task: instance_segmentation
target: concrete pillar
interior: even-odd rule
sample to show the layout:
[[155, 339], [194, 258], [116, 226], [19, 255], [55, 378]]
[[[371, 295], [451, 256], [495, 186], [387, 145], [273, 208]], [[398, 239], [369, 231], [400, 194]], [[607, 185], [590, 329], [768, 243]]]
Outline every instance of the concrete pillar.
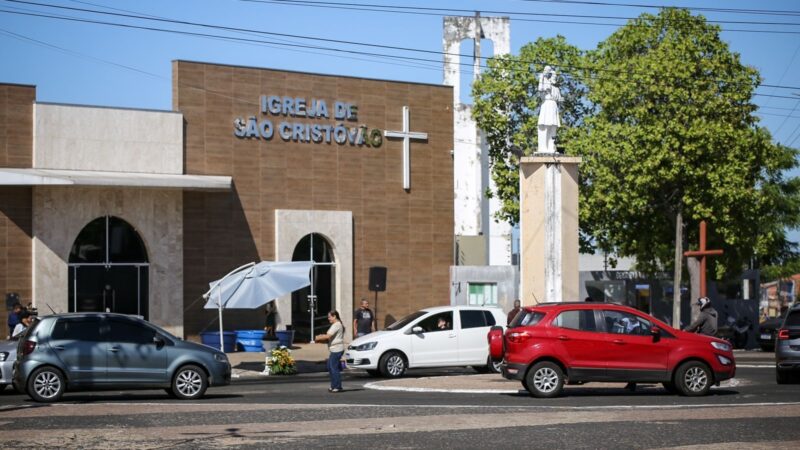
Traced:
[[554, 154], [539, 154], [522, 158], [520, 165], [520, 232], [521, 254], [521, 299], [524, 305], [546, 302], [579, 301], [579, 280], [578, 259], [579, 255], [578, 232], [578, 168], [581, 158]]

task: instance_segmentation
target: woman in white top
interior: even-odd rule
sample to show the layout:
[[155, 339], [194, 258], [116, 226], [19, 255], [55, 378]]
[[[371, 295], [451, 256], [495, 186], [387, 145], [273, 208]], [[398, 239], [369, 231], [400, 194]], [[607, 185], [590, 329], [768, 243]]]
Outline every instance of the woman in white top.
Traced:
[[344, 327], [342, 323], [338, 312], [334, 310], [328, 313], [328, 319], [331, 325], [326, 334], [320, 334], [315, 337], [315, 342], [328, 342], [329, 356], [327, 367], [330, 374], [331, 384], [329, 390], [332, 393], [337, 393], [343, 390], [341, 381], [340, 362], [344, 349]]

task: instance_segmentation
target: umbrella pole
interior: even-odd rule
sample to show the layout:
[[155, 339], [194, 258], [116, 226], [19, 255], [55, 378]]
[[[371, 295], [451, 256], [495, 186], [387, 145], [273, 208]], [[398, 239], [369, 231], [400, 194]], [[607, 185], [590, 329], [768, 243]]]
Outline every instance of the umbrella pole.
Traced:
[[219, 325], [219, 335], [220, 351], [224, 353], [223, 332], [222, 312], [221, 293], [221, 287], [218, 291], [218, 303]]

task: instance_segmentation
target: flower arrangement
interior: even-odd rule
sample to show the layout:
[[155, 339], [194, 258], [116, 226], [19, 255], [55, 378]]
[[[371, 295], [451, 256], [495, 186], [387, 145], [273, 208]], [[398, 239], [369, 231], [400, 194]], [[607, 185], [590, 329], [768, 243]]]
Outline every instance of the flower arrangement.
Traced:
[[291, 354], [290, 350], [285, 346], [281, 346], [272, 350], [266, 360], [265, 372], [267, 371], [271, 374], [285, 374], [287, 375], [296, 373], [295, 361]]

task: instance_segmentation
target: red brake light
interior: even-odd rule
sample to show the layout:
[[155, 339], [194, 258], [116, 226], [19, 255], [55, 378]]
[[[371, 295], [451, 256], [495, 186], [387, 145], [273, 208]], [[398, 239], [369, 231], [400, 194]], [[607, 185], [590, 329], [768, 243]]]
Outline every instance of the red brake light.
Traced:
[[512, 332], [508, 334], [508, 340], [513, 343], [517, 344], [522, 343], [526, 341], [532, 337], [528, 332], [524, 331], [520, 332]]
[[778, 335], [778, 339], [782, 340], [789, 339], [789, 330], [787, 329], [780, 329]]
[[28, 340], [23, 343], [22, 352], [23, 355], [27, 355], [33, 352], [36, 346], [36, 342]]

